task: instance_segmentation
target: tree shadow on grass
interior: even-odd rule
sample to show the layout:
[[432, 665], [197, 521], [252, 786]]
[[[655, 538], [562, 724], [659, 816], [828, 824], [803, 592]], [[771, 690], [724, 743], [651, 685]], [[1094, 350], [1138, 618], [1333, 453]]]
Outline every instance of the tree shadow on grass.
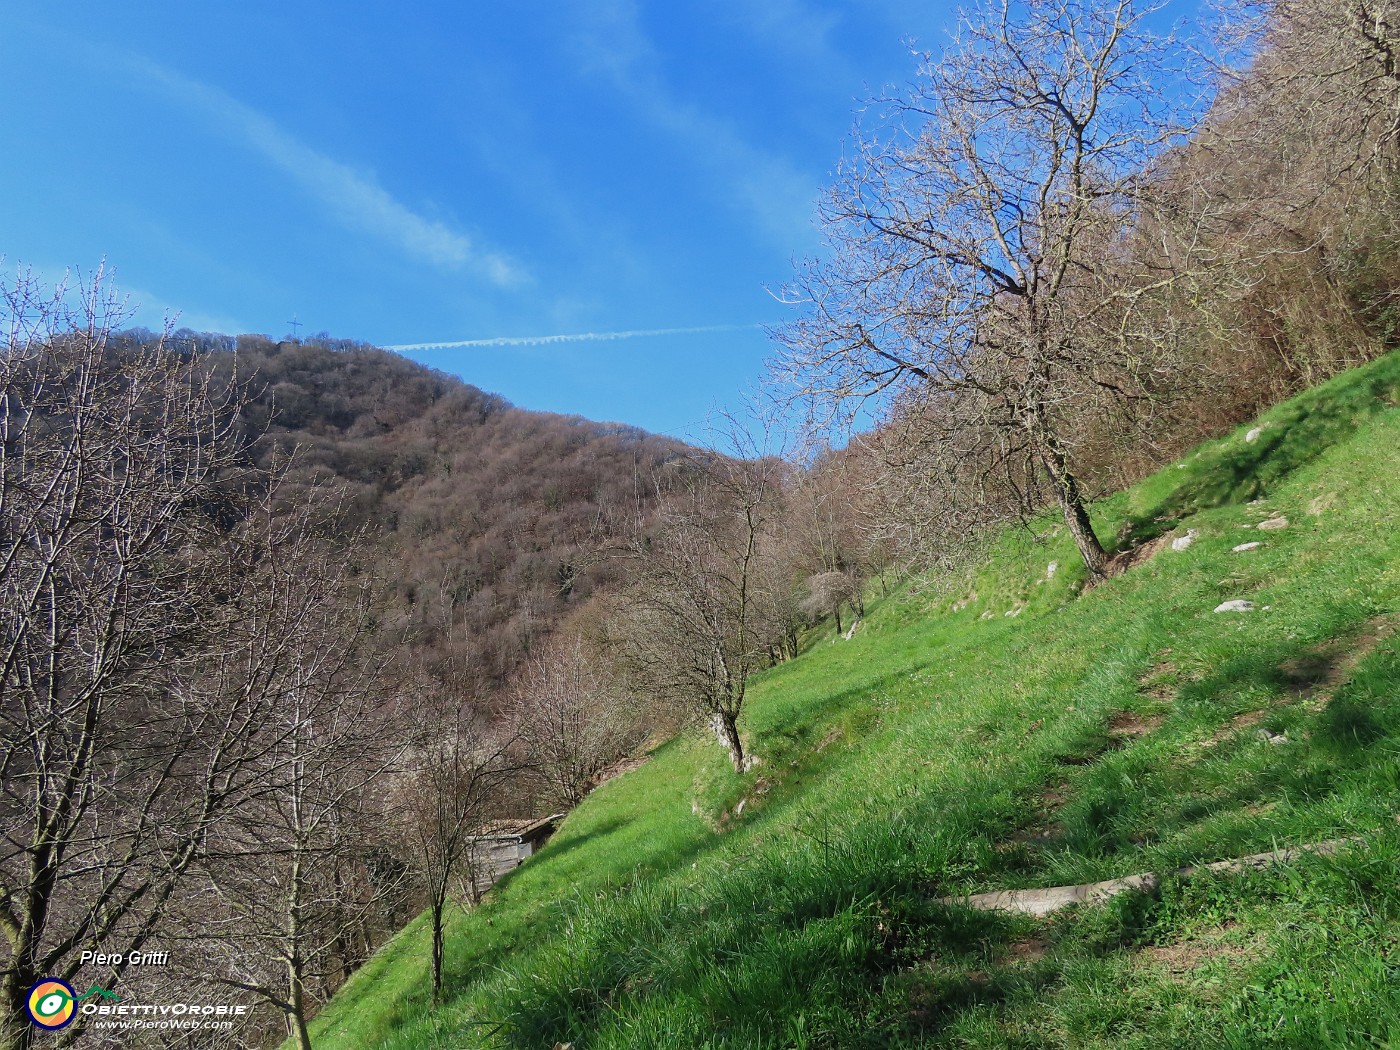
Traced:
[[823, 739], [836, 726], [852, 720], [855, 728], [863, 728], [878, 718], [878, 712], [871, 709], [870, 704], [872, 697], [899, 683], [908, 682], [908, 668], [902, 668], [897, 672], [871, 677], [838, 692], [828, 694], [819, 702], [787, 709], [781, 716], [757, 726], [749, 722], [745, 731], [754, 734], [750, 748], [769, 762], [770, 758], [790, 761], [795, 758], [799, 761], [821, 748]]
[[1205, 509], [1244, 503], [1266, 494], [1288, 476], [1355, 432], [1365, 421], [1394, 404], [1400, 392], [1400, 353], [1393, 353], [1367, 366], [1344, 374], [1275, 410], [1262, 426], [1255, 441], [1234, 440], [1217, 444], [1188, 464], [1185, 478], [1152, 506], [1128, 517], [1119, 538], [1119, 550], [1134, 548], [1172, 530], [1183, 519]]
[[[1045, 826], [1050, 832], [1036, 837], [1019, 828], [999, 851], [1005, 876], [1039, 885], [1068, 858], [1111, 862], [1117, 875], [1229, 856], [1269, 847], [1280, 824], [1263, 816], [1281, 801], [1307, 827], [1306, 809], [1345, 794], [1363, 798], [1390, 797], [1400, 785], [1400, 772], [1391, 753], [1400, 731], [1400, 650], [1377, 641], [1373, 621], [1348, 620], [1339, 615], [1330, 640], [1312, 643], [1284, 640], [1252, 649], [1220, 665], [1210, 677], [1185, 685], [1176, 701], [1185, 715], [1219, 725], [1212, 737], [1183, 743], [1166, 759], [1128, 744], [1120, 751], [1100, 751], [1072, 777], [1073, 792], [1057, 801], [1053, 814], [1034, 813], [1026, 827]], [[1192, 851], [1207, 840], [1213, 856], [1200, 857]], [[1243, 711], [1237, 696], [1257, 698]], [[1157, 843], [1170, 844], [1166, 855], [1155, 852]], [[1101, 875], [1059, 881], [1088, 881]]]
[[900, 1034], [934, 1040], [963, 1014], [1040, 997], [1065, 983], [1065, 963], [1074, 958], [1107, 956], [1147, 942], [1158, 924], [1160, 907], [1156, 893], [1130, 893], [1115, 897], [1091, 908], [1074, 908], [1048, 921], [975, 910], [961, 905], [949, 905], [937, 924], [940, 939], [927, 964], [911, 968], [888, 983], [907, 1004]]
[[[570, 836], [561, 840], [556, 837], [545, 844], [537, 854], [554, 863], [580, 847], [610, 835], [625, 825], [626, 821], [615, 817], [603, 822], [580, 835]], [[497, 885], [501, 885], [514, 874], [518, 868], [504, 875]]]

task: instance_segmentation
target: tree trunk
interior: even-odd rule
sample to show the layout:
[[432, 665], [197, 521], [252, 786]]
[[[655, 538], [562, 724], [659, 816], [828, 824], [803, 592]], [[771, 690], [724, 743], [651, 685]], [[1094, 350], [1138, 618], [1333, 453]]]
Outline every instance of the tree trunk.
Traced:
[[727, 712], [721, 711], [712, 714], [712, 726], [717, 737], [726, 749], [736, 772], [743, 773], [745, 766], [745, 758], [737, 726], [736, 716]]
[[833, 610], [835, 621], [836, 632], [839, 636], [843, 632], [843, 628], [840, 609], [840, 603], [837, 602]]
[[311, 1046], [306, 1018], [304, 987], [299, 959], [294, 958], [288, 962], [289, 993], [289, 1010], [288, 1025], [298, 1050], [311, 1050]]
[[1065, 521], [1093, 582], [1101, 581], [1106, 575], [1107, 555], [1095, 533], [1077, 480], [1069, 468], [1067, 458], [1055, 438], [1042, 434], [1043, 461]]
[[466, 879], [468, 896], [472, 906], [476, 907], [480, 905], [487, 887], [481, 887], [479, 883], [480, 868], [477, 851], [473, 847], [467, 849], [463, 855], [463, 860], [466, 870]]
[[303, 866], [302, 844], [298, 842], [292, 861], [289, 882], [289, 896], [287, 900], [285, 942], [287, 948], [288, 1006], [288, 1021], [289, 1033], [295, 1040], [297, 1050], [311, 1050], [306, 1014], [302, 949], [301, 903], [303, 896]]
[[17, 980], [12, 986], [8, 979], [5, 998], [6, 1014], [0, 1021], [0, 1050], [26, 1050], [31, 1044], [31, 1038], [35, 1027], [28, 1022], [25, 1012], [25, 995], [28, 986], [20, 987], [21, 982]]
[[445, 896], [438, 896], [431, 903], [432, 950], [431, 971], [431, 987], [432, 999], [434, 1003], [440, 1002], [443, 982]]
[[352, 923], [340, 904], [349, 898], [341, 866], [337, 861], [334, 868], [334, 874], [337, 909], [337, 932], [335, 938], [335, 948], [340, 964], [342, 984], [349, 980], [357, 965], [354, 948], [354, 935], [359, 924], [358, 920]]

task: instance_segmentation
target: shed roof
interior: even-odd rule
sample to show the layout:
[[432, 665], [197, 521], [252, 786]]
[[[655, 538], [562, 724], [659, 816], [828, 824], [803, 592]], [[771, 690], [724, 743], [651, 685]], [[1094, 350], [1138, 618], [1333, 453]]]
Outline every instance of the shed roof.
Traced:
[[482, 825], [470, 838], [476, 841], [530, 841], [544, 837], [553, 831], [563, 814], [556, 814], [540, 818], [506, 819], [493, 820]]

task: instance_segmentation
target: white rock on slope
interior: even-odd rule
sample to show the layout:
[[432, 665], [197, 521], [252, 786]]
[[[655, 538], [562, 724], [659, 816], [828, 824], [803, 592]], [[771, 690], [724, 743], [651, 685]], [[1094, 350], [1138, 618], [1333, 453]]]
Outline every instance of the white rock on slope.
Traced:
[[1189, 528], [1186, 534], [1172, 541], [1171, 546], [1171, 550], [1179, 552], [1188, 549], [1193, 543], [1198, 534], [1196, 530]]
[[1241, 599], [1227, 601], [1222, 603], [1213, 610], [1217, 613], [1228, 612], [1245, 612], [1254, 610], [1255, 606], [1253, 602]]

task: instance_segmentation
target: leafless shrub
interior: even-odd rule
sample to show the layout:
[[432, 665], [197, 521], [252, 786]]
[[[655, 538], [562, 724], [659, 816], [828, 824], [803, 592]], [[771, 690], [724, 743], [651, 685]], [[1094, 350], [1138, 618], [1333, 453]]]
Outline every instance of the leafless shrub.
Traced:
[[256, 559], [249, 587], [236, 603], [237, 617], [218, 661], [184, 684], [187, 691], [219, 698], [247, 694], [264, 698], [257, 719], [237, 726], [253, 755], [235, 805], [209, 830], [199, 869], [208, 909], [191, 935], [201, 945], [205, 977], [216, 984], [252, 993], [284, 1015], [288, 1035], [302, 1048], [309, 1046], [306, 1025], [318, 1002], [327, 997], [361, 959], [355, 936], [370, 920], [386, 887], [367, 872], [378, 814], [373, 803], [404, 751], [376, 660], [367, 650], [370, 581], [347, 570], [352, 555], [320, 538], [335, 510], [314, 498], [291, 508], [267, 506], [247, 522]]
[[[634, 541], [629, 552], [630, 581], [620, 600], [614, 602], [607, 635], [619, 672], [635, 694], [707, 722], [727, 751], [736, 770], [748, 768], [738, 726], [750, 674], [771, 662], [774, 651], [783, 644], [791, 580], [766, 570], [765, 549], [773, 533], [786, 466], [776, 455], [736, 459], [717, 455], [685, 464], [663, 487], [662, 506], [654, 526]], [[735, 445], [745, 440], [740, 427], [730, 430]]]
[[833, 617], [838, 634], [843, 630], [841, 615], [842, 606], [849, 604], [855, 609], [860, 597], [860, 585], [853, 576], [844, 572], [827, 572], [812, 576], [807, 581], [808, 594], [802, 608], [813, 620], [828, 615]]
[[526, 760], [543, 787], [542, 797], [549, 805], [570, 808], [579, 803], [606, 769], [631, 752], [646, 736], [648, 724], [623, 690], [611, 680], [597, 657], [587, 651], [581, 637], [553, 639], [528, 659], [511, 686], [508, 715], [526, 752]]
[[502, 792], [522, 770], [524, 763], [514, 750], [516, 741], [509, 728], [488, 725], [478, 713], [450, 692], [425, 681], [416, 698], [414, 720], [421, 728], [411, 750], [406, 772], [394, 795], [403, 840], [410, 844], [413, 859], [425, 887], [431, 932], [431, 989], [435, 1002], [442, 994], [446, 911], [455, 880], [462, 879], [474, 904], [478, 875], [473, 869], [472, 836], [488, 817]]

